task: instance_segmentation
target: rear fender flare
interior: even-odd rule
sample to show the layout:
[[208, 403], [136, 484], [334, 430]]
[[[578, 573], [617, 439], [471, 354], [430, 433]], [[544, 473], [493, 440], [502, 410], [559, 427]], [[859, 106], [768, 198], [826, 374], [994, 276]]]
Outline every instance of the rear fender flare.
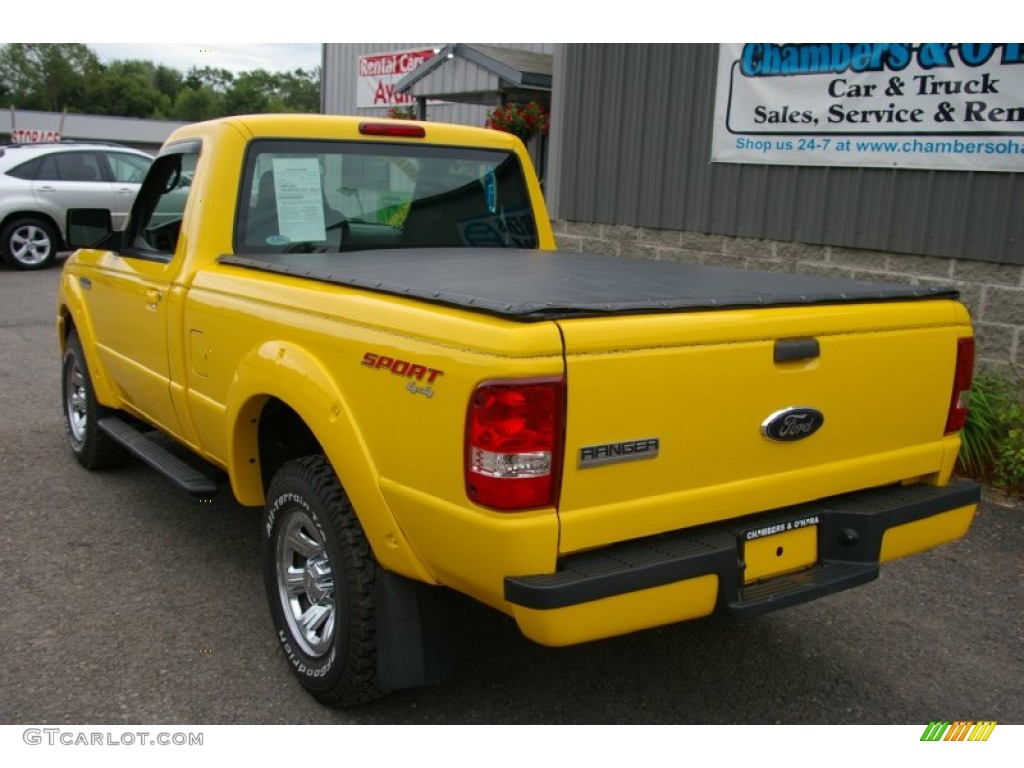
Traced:
[[364, 441], [356, 419], [339, 387], [312, 353], [299, 345], [283, 341], [267, 341], [242, 358], [226, 401], [226, 423], [229, 429], [227, 452], [229, 473], [235, 495], [242, 504], [258, 506], [265, 502], [259, 457], [258, 430], [261, 411], [269, 399], [276, 398], [294, 411], [311, 431], [329, 460], [352, 503], [369, 542], [380, 564], [387, 569], [429, 583], [434, 581], [416, 557], [380, 491], [377, 471]]

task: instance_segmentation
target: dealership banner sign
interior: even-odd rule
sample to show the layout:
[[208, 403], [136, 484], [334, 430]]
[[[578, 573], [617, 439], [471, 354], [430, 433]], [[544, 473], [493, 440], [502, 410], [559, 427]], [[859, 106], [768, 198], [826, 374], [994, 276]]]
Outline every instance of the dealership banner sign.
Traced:
[[1024, 172], [1024, 43], [749, 43], [720, 45], [712, 155], [716, 162], [855, 166]]
[[432, 48], [363, 55], [359, 57], [357, 76], [357, 107], [386, 107], [411, 105], [415, 103], [415, 97], [406, 94], [396, 93], [395, 86], [407, 73], [411, 72], [436, 54]]

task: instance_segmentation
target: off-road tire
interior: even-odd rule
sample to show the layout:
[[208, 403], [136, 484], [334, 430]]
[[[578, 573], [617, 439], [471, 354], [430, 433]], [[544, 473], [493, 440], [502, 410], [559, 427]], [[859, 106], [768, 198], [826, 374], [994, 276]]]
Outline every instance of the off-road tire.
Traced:
[[319, 701], [336, 708], [364, 703], [385, 695], [389, 691], [378, 683], [374, 588], [379, 569], [351, 504], [326, 457], [317, 455], [285, 463], [270, 482], [264, 516], [264, 572], [266, 593], [280, 648], [302, 686]]

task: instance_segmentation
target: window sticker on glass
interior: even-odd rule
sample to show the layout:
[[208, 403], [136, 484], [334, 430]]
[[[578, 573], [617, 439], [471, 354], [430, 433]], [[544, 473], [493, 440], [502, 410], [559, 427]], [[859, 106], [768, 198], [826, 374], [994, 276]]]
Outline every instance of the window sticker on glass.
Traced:
[[537, 249], [537, 234], [531, 210], [526, 207], [508, 211], [502, 210], [498, 215], [477, 217], [460, 221], [457, 225], [463, 245], [470, 247], [509, 247], [523, 249]]
[[303, 157], [278, 157], [273, 159], [275, 193], [280, 234], [293, 242], [310, 241], [322, 241], [326, 239], [325, 223], [321, 185], [320, 166], [317, 158]]
[[487, 173], [483, 179], [483, 183], [487, 208], [491, 214], [497, 213], [497, 199], [495, 174], [493, 170]]

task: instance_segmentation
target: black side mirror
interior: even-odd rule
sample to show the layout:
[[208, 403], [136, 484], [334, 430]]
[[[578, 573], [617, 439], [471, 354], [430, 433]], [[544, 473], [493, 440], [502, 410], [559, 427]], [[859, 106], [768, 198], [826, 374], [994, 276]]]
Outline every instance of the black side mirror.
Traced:
[[67, 245], [72, 248], [102, 248], [110, 250], [119, 250], [121, 245], [122, 233], [113, 231], [111, 215], [109, 209], [95, 208], [68, 209], [67, 216]]

